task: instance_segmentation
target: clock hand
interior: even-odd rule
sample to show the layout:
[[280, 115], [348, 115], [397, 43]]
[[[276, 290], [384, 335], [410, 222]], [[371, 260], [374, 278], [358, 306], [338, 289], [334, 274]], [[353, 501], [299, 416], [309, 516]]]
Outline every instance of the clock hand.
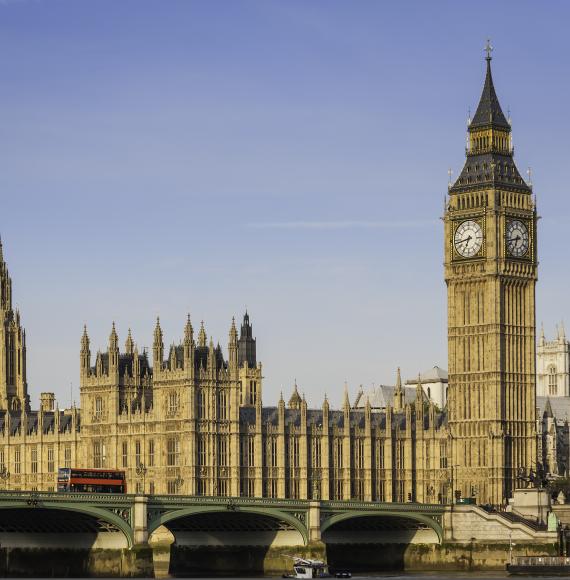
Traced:
[[458, 241], [456, 241], [456, 245], [459, 245], [463, 243], [467, 243], [471, 240], [471, 236], [468, 236], [468, 237]]
[[510, 244], [515, 246], [518, 245], [519, 240], [521, 240], [521, 237], [517, 235], [516, 237], [508, 239]]

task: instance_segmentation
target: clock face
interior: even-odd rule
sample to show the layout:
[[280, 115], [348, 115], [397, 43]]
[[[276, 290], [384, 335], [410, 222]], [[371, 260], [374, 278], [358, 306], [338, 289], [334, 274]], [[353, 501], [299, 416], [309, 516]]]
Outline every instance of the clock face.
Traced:
[[529, 234], [526, 226], [521, 220], [512, 220], [507, 223], [506, 232], [506, 245], [507, 251], [511, 256], [519, 258], [524, 256], [528, 253], [529, 247]]
[[458, 254], [465, 258], [469, 258], [474, 256], [478, 253], [482, 246], [483, 240], [483, 234], [480, 224], [473, 220], [468, 220], [461, 223], [456, 229], [454, 237], [454, 246]]

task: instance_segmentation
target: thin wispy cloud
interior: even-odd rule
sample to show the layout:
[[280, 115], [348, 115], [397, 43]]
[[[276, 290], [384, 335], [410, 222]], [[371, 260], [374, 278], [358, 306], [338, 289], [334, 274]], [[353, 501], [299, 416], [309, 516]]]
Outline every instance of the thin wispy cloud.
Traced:
[[294, 229], [317, 230], [359, 229], [391, 229], [417, 227], [417, 228], [433, 226], [438, 224], [437, 220], [410, 220], [406, 221], [295, 221], [273, 222], [254, 222], [247, 224], [247, 227], [255, 229]]
[[39, 0], [0, 0], [0, 7], [3, 6], [18, 4], [38, 3], [41, 1]]

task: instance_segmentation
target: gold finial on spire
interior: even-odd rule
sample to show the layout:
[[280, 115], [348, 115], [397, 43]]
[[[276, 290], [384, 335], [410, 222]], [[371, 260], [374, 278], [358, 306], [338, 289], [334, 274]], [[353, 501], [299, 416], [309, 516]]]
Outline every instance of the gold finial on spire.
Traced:
[[484, 49], [486, 53], [486, 60], [488, 61], [492, 60], [492, 53], [494, 49], [491, 43], [490, 39], [487, 39], [486, 44]]

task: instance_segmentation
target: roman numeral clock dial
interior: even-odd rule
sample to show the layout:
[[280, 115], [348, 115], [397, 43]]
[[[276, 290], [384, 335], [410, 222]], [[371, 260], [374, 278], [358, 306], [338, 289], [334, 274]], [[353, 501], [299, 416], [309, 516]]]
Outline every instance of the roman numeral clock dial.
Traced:
[[483, 234], [482, 229], [479, 223], [473, 220], [466, 220], [459, 225], [455, 231], [454, 240], [454, 247], [456, 251], [461, 257], [470, 258], [479, 253], [483, 243]]
[[516, 258], [521, 258], [527, 255], [529, 248], [529, 234], [528, 229], [522, 221], [518, 220], [512, 220], [508, 222], [506, 229], [506, 247], [509, 255]]

